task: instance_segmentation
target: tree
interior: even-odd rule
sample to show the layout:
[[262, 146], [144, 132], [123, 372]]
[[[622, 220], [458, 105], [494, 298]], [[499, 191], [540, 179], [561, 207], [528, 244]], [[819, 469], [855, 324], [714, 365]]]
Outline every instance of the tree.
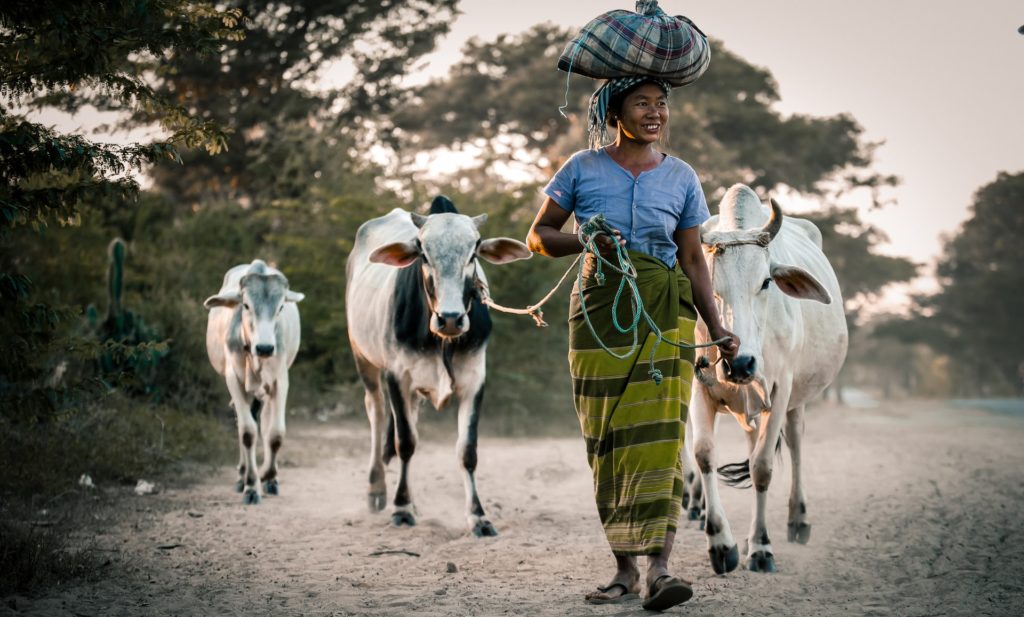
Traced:
[[975, 195], [969, 217], [955, 234], [945, 242], [943, 256], [938, 262], [936, 270], [941, 290], [933, 296], [918, 298], [920, 309], [915, 318], [924, 322], [913, 334], [955, 358], [970, 392], [984, 391], [983, 385], [1009, 391], [1009, 384], [1020, 383], [1019, 368], [1024, 359], [1024, 324], [1020, 321], [1024, 311], [1024, 296], [1018, 291], [1024, 287], [1024, 242], [1024, 171], [1015, 174], [1000, 173], [994, 181], [980, 188]]
[[[82, 395], [104, 389], [95, 378], [65, 384], [50, 379], [55, 356], [96, 357], [98, 348], [72, 333], [79, 311], [72, 307], [55, 307], [35, 299], [32, 279], [24, 273], [29, 265], [21, 253], [11, 249], [30, 229], [41, 233], [51, 224], [78, 225], [84, 210], [103, 201], [118, 208], [134, 198], [139, 188], [132, 174], [159, 160], [180, 160], [179, 148], [204, 147], [213, 154], [223, 148], [226, 135], [214, 124], [202, 119], [156, 93], [147, 83], [137, 67], [165, 54], [185, 57], [216, 52], [225, 40], [238, 37], [239, 12], [181, 0], [125, 0], [97, 3], [69, 3], [56, 0], [10, 0], [0, 5], [0, 95], [6, 100], [0, 112], [0, 294], [0, 407], [5, 417], [43, 418], [81, 404]], [[19, 105], [30, 109], [52, 104], [74, 106], [90, 103], [130, 110], [142, 110], [160, 122], [167, 136], [152, 143], [106, 144], [49, 129], [12, 110]], [[146, 351], [107, 342], [106, 351], [127, 356]]]
[[[577, 76], [570, 77], [569, 120], [564, 119], [555, 111], [563, 104], [568, 76], [553, 67], [572, 31], [542, 24], [517, 36], [502, 35], [491, 43], [473, 39], [464, 46], [462, 58], [448, 76], [407, 92], [409, 102], [397, 110], [394, 123], [401, 129], [399, 153], [426, 149], [475, 147], [481, 150], [481, 166], [489, 170], [488, 181], [494, 182], [497, 169], [510, 162], [532, 169], [536, 180], [542, 179], [585, 142], [586, 102], [597, 82]], [[882, 176], [869, 169], [874, 145], [863, 140], [861, 127], [848, 114], [825, 118], [796, 115], [785, 118], [771, 107], [779, 98], [777, 85], [767, 68], [754, 67], [713, 39], [711, 68], [694, 84], [676, 90], [670, 98], [672, 130], [666, 150], [681, 155], [698, 170], [707, 193], [714, 196], [735, 182], [744, 182], [763, 195], [783, 185], [805, 193], [824, 195], [837, 180], [843, 188], [865, 186], [874, 189], [897, 182], [895, 178]]]
[[[292, 152], [316, 140], [345, 136], [356, 147], [366, 147], [379, 132], [387, 133], [386, 118], [395, 100], [395, 89], [421, 55], [433, 49], [437, 37], [447, 32], [458, 0], [393, 0], [369, 3], [362, 0], [230, 0], [224, 4], [248, 18], [245, 39], [234, 44], [214, 62], [195, 58], [167, 58], [154, 68], [158, 92], [173, 98], [178, 104], [229, 129], [228, 152], [214, 161], [190, 156], [184, 169], [156, 171], [156, 186], [174, 200], [190, 205], [203, 199], [233, 199], [259, 206], [278, 198], [294, 199], [302, 195], [314, 170], [292, 165]], [[331, 88], [320, 85], [332, 66], [349, 74], [347, 83]], [[145, 123], [149, 119], [141, 113], [133, 121]]]

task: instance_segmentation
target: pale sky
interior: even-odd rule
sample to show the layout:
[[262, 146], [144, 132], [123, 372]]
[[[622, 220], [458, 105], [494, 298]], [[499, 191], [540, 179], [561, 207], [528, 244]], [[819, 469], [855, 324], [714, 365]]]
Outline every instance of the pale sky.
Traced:
[[[660, 0], [666, 13], [687, 15], [707, 33], [753, 64], [769, 68], [777, 81], [782, 99], [778, 111], [826, 116], [847, 112], [863, 126], [867, 140], [886, 142], [876, 152], [876, 170], [903, 178], [894, 195], [899, 202], [880, 211], [864, 212], [864, 218], [882, 228], [892, 239], [883, 251], [930, 264], [941, 250], [940, 234], [953, 231], [966, 218], [975, 190], [995, 179], [998, 171], [1024, 172], [1024, 37], [1016, 31], [1024, 22], [1024, 0], [930, 0], [862, 0], [854, 2], [831, 0]], [[439, 75], [460, 57], [460, 47], [471, 35], [490, 40], [503, 33], [518, 33], [544, 20], [576, 29], [603, 11], [619, 8], [633, 9], [631, 0], [562, 1], [558, 0], [461, 0], [461, 14], [431, 59], [426, 72]]]

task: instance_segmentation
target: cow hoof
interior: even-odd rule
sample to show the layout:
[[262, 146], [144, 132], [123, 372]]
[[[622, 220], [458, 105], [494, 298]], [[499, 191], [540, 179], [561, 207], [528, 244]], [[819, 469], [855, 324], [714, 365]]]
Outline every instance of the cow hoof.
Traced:
[[386, 493], [368, 493], [368, 506], [371, 512], [381, 512], [386, 506]]
[[765, 551], [758, 551], [750, 555], [747, 566], [750, 571], [759, 572], [771, 573], [776, 571], [775, 561], [773, 554]]
[[788, 525], [788, 542], [797, 542], [801, 544], [807, 544], [810, 538], [811, 532], [811, 525], [803, 522], [798, 523], [790, 522]]
[[416, 524], [415, 516], [410, 512], [406, 511], [394, 512], [392, 518], [392, 524], [397, 527], [404, 525], [415, 526]]
[[244, 480], [240, 479], [236, 482], [236, 483], [234, 487], [236, 492], [241, 493], [245, 490], [245, 485]]
[[473, 534], [477, 537], [496, 537], [498, 534], [492, 523], [486, 520], [481, 520], [476, 523], [473, 528]]
[[701, 519], [701, 513], [700, 508], [696, 507], [691, 507], [688, 511], [688, 519], [692, 521]]
[[258, 491], [254, 488], [247, 488], [243, 494], [243, 503], [247, 505], [258, 505], [261, 501], [261, 497]]
[[739, 551], [735, 544], [730, 547], [714, 546], [708, 550], [712, 567], [716, 574], [723, 574], [735, 570], [739, 563]]
[[263, 485], [265, 495], [278, 496], [279, 494], [279, 483], [277, 479], [273, 479], [266, 481]]

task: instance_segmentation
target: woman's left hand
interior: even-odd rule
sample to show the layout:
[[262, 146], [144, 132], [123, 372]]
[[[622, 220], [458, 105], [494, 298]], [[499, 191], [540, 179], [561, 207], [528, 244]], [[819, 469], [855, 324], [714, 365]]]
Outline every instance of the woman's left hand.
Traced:
[[710, 338], [713, 341], [728, 337], [729, 339], [717, 345], [721, 354], [727, 360], [731, 360], [736, 357], [740, 346], [740, 340], [738, 336], [723, 327], [719, 326], [718, 328], [709, 331]]

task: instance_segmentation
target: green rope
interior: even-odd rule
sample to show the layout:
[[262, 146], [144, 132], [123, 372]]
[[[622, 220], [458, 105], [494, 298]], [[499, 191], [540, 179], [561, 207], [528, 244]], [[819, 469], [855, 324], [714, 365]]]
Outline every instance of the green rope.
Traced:
[[[704, 344], [677, 343], [666, 339], [661, 331], [644, 307], [636, 280], [637, 272], [629, 257], [627, 252], [619, 242], [614, 242], [616, 263], [611, 262], [603, 256], [597, 246], [597, 238], [601, 235], [606, 235], [614, 241], [616, 236], [606, 222], [602, 214], [598, 214], [579, 227], [578, 236], [586, 251], [594, 255], [596, 259], [595, 279], [600, 287], [605, 283], [606, 277], [602, 269], [606, 266], [622, 275], [618, 289], [613, 299], [612, 312], [612, 321], [615, 328], [622, 334], [632, 332], [633, 340], [628, 352], [620, 355], [608, 347], [598, 335], [589, 317], [583, 292], [583, 260], [580, 260], [577, 276], [577, 287], [580, 291], [580, 303], [584, 319], [593, 337], [605, 352], [618, 359], [624, 359], [633, 355], [639, 346], [637, 330], [642, 318], [647, 324], [656, 337], [649, 356], [650, 367], [649, 374], [657, 386], [663, 382], [663, 375], [659, 369], [655, 368], [654, 361], [658, 345], [663, 342], [681, 349], [691, 349], [714, 346], [729, 340], [729, 336]], [[630, 292], [629, 297], [633, 313], [631, 323], [627, 326], [621, 326], [618, 317], [618, 309], [624, 292], [627, 286]]]
[[[524, 309], [509, 308], [494, 302], [490, 295], [488, 287], [477, 274], [476, 285], [480, 292], [481, 301], [489, 307], [506, 313], [531, 315], [540, 327], [546, 326], [541, 308], [553, 295], [577, 265], [577, 287], [580, 291], [580, 302], [585, 322], [594, 338], [605, 352], [619, 360], [629, 358], [638, 348], [638, 326], [642, 318], [657, 337], [650, 353], [651, 368], [648, 372], [658, 386], [663, 382], [663, 374], [653, 366], [658, 345], [663, 342], [682, 349], [694, 349], [715, 346], [731, 339], [726, 337], [703, 344], [677, 343], [666, 339], [644, 307], [636, 281], [637, 272], [626, 251], [619, 243], [615, 242], [616, 264], [602, 256], [596, 242], [599, 235], [605, 235], [614, 240], [614, 233], [602, 215], [598, 214], [579, 227], [578, 237], [584, 248], [551, 291], [540, 301]], [[582, 258], [588, 251], [596, 257], [595, 279], [599, 285], [604, 285], [606, 278], [603, 268], [607, 267], [622, 275], [612, 306], [612, 323], [621, 334], [632, 333], [633, 340], [629, 351], [624, 354], [617, 354], [602, 341], [590, 320], [583, 293], [583, 278], [584, 262]], [[619, 322], [618, 307], [627, 285], [630, 292], [629, 297], [633, 313], [631, 322], [624, 326]]]

